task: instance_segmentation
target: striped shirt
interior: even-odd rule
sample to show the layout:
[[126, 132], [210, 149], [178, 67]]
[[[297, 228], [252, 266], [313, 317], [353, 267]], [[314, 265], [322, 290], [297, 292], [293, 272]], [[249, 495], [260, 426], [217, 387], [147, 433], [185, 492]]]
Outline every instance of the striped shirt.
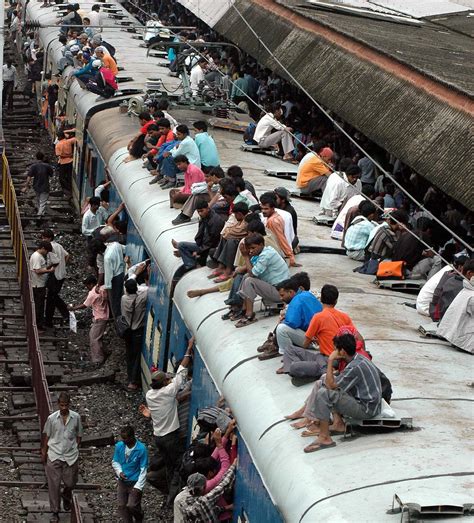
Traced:
[[364, 408], [367, 414], [374, 416], [380, 411], [380, 407], [382, 395], [382, 389], [378, 370], [372, 362], [363, 356], [356, 353], [352, 360], [348, 364], [345, 368], [344, 372], [336, 378], [336, 382], [339, 388], [343, 391], [354, 397]]
[[395, 232], [387, 225], [389, 224], [385, 224], [379, 227], [369, 245], [368, 249], [372, 256], [372, 258], [375, 258], [383, 260], [391, 258], [393, 252], [393, 248], [397, 238]]

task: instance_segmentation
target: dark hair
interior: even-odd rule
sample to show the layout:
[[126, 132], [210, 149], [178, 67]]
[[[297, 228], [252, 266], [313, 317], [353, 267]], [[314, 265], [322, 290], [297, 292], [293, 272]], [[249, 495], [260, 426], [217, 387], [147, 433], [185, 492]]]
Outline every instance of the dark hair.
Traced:
[[254, 245], [264, 245], [264, 239], [262, 235], [258, 234], [255, 233], [248, 236], [244, 239], [245, 246]]
[[193, 127], [194, 125], [194, 128], [199, 130], [201, 131], [205, 131], [205, 133], [208, 129], [208, 126], [206, 122], [201, 120], [194, 122]]
[[225, 176], [225, 174], [222, 168], [220, 167], [214, 167], [212, 168], [211, 168], [208, 174], [209, 175], [215, 176], [217, 178], [223, 179]]
[[231, 178], [243, 178], [243, 172], [240, 166], [236, 165], [231, 165], [227, 170], [227, 176]]
[[67, 392], [63, 391], [59, 393], [58, 398], [58, 403], [62, 401], [63, 401], [69, 404], [71, 401], [70, 396]]
[[203, 199], [199, 199], [196, 204], [196, 210], [205, 209], [209, 207], [208, 203], [207, 201]]
[[194, 471], [202, 474], [206, 476], [210, 471], [215, 472], [220, 468], [220, 463], [216, 459], [211, 456], [196, 459], [195, 464]]
[[153, 119], [148, 111], [144, 111], [139, 113], [138, 118], [144, 120], [149, 121]]
[[278, 110], [283, 110], [280, 102], [275, 102], [271, 105], [271, 109], [273, 113]]
[[136, 280], [132, 278], [128, 278], [130, 279], [127, 279], [124, 285], [126, 290], [128, 294], [136, 294], [138, 289], [138, 286]]
[[249, 210], [248, 207], [248, 205], [244, 202], [239, 202], [235, 204], [233, 208], [233, 213], [237, 213], [247, 214]]
[[57, 133], [57, 138], [60, 140], [65, 138], [65, 134], [62, 130], [58, 130]]
[[97, 256], [97, 254], [102, 254], [105, 252], [106, 248], [105, 244], [99, 239], [93, 238], [90, 242], [88, 247], [91, 254]]
[[365, 200], [364, 200], [360, 203], [359, 208], [360, 212], [362, 216], [367, 217], [372, 214], [376, 212], [376, 208], [374, 204], [372, 202]]
[[94, 205], [100, 206], [101, 201], [100, 198], [101, 197], [92, 196], [89, 201], [89, 203], [91, 206]]
[[49, 240], [54, 240], [54, 234], [52, 230], [48, 229], [44, 229], [41, 234], [42, 236], [51, 239]]
[[429, 229], [433, 227], [433, 222], [430, 218], [424, 217], [419, 217], [416, 223], [416, 228], [422, 232], [426, 232]]
[[409, 223], [409, 219], [408, 215], [405, 211], [401, 210], [396, 210], [392, 212], [391, 212], [389, 216], [389, 220], [393, 223], [398, 223], [398, 222], [402, 223], [406, 225]]
[[36, 154], [36, 159], [40, 161], [43, 161], [45, 158], [45, 156], [43, 152], [42, 151], [38, 151]]
[[474, 259], [469, 259], [467, 262], [466, 260], [463, 266], [463, 271], [462, 271], [464, 275], [468, 273], [466, 272], [473, 272], [474, 270]]
[[270, 193], [269, 192], [262, 194], [260, 197], [260, 204], [263, 205], [267, 205], [271, 207], [275, 208], [277, 205], [274, 193]]
[[108, 189], [103, 189], [101, 192], [100, 196], [100, 200], [108, 203], [110, 199], [110, 193]]
[[279, 290], [281, 289], [288, 290], [293, 290], [295, 293], [298, 292], [299, 288], [298, 284], [291, 278], [290, 278], [281, 282], [274, 286]]
[[176, 127], [176, 131], [181, 133], [184, 134], [189, 135], [189, 129], [186, 125], [182, 124], [181, 124]]
[[223, 183], [225, 179], [222, 179], [220, 183], [221, 183], [221, 191], [222, 195], [224, 195], [232, 197], [236, 197], [238, 194], [238, 192], [233, 182], [229, 180], [229, 183]]
[[319, 153], [322, 149], [326, 147], [327, 145], [326, 141], [322, 140], [317, 140], [319, 141], [314, 142], [312, 146], [312, 150], [317, 153]]
[[169, 107], [169, 100], [167, 99], [162, 99], [158, 102], [157, 107], [158, 109], [163, 110], [167, 110]]
[[89, 275], [88, 275], [84, 281], [84, 284], [87, 285], [96, 285], [97, 283], [97, 279], [95, 275], [91, 274]]
[[309, 291], [311, 287], [310, 279], [308, 273], [306, 272], [300, 272], [295, 274], [290, 278], [293, 280], [297, 283], [298, 287], [300, 287], [307, 291]]
[[335, 348], [344, 350], [349, 356], [353, 356], [356, 352], [356, 341], [355, 337], [351, 334], [347, 333], [339, 336], [334, 336], [333, 341]]
[[159, 127], [171, 128], [171, 125], [169, 120], [165, 118], [160, 118], [162, 119], [157, 120], [156, 125]]
[[135, 437], [135, 432], [134, 428], [130, 425], [125, 425], [127, 426], [123, 426], [120, 431], [121, 435], [124, 434], [128, 437]]
[[157, 124], [150, 124], [147, 128], [147, 133], [149, 133], [151, 131], [159, 131], [159, 128]]
[[361, 170], [359, 166], [354, 164], [350, 164], [345, 170], [346, 175], [359, 175], [361, 174]]
[[94, 4], [91, 9], [93, 11], [100, 11], [100, 5], [96, 4]]
[[328, 305], [336, 305], [338, 299], [339, 293], [338, 289], [334, 285], [326, 284], [321, 288], [321, 303]]
[[343, 172], [347, 172], [345, 171], [350, 167], [348, 166], [354, 165], [352, 159], [348, 157], [345, 157], [341, 159], [339, 163], [339, 170]]
[[185, 155], [179, 154], [181, 155], [177, 155], [174, 159], [176, 164], [177, 163], [184, 162], [188, 164], [190, 163], [188, 159]]
[[[247, 228], [247, 232], [250, 233], [255, 233], [259, 234], [263, 236], [266, 236], [266, 231], [265, 226], [258, 216], [257, 214], [257, 219], [256, 219], [252, 217], [256, 215], [253, 213], [249, 214], [245, 217], [245, 221], [248, 223]], [[249, 219], [250, 216], [250, 221]]]
[[52, 247], [50, 242], [48, 241], [41, 241], [39, 242], [38, 243], [38, 249], [44, 249], [48, 252], [52, 252]]
[[245, 186], [246, 187], [244, 179], [238, 177], [234, 179], [233, 182], [237, 190], [241, 191], [245, 190]]

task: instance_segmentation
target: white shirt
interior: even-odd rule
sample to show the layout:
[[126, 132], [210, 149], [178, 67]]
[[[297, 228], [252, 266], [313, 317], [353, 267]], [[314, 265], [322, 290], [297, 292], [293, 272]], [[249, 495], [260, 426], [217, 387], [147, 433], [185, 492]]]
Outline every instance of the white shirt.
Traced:
[[417, 297], [416, 304], [416, 309], [418, 313], [425, 316], [429, 316], [429, 307], [431, 302], [433, 298], [434, 292], [440, 281], [443, 275], [447, 272], [453, 270], [452, 266], [447, 265], [436, 273], [424, 284], [419, 293]]
[[47, 261], [45, 257], [37, 251], [32, 253], [30, 258], [31, 282], [33, 287], [45, 287], [48, 276], [48, 273], [38, 274], [34, 272], [34, 270], [43, 269], [47, 268]]
[[174, 132], [176, 131], [176, 128], [179, 124], [177, 120], [166, 111], [162, 111], [164, 115], [164, 118], [168, 120], [170, 123], [171, 130]]
[[90, 22], [90, 24], [94, 30], [96, 32], [100, 32], [102, 28], [94, 27], [95, 26], [101, 26], [102, 22], [100, 12], [93, 11], [89, 11], [91, 12], [87, 13], [86, 18], [89, 18]]
[[177, 408], [178, 402], [176, 397], [187, 375], [187, 368], [180, 366], [175, 377], [170, 384], [160, 389], [150, 389], [146, 394], [146, 401], [147, 405], [150, 410], [153, 424], [153, 430], [154, 436], [164, 436], [176, 430], [180, 427]]
[[105, 225], [107, 218], [107, 213], [103, 207], [99, 207], [95, 214], [89, 209], [84, 213], [82, 221], [82, 234], [86, 236], [92, 236], [93, 232], [99, 227]]
[[200, 82], [205, 80], [203, 79], [205, 79], [203, 70], [199, 64], [197, 64], [192, 68], [190, 76], [190, 85], [192, 92], [193, 95], [196, 95], [198, 91]]
[[291, 246], [293, 241], [295, 237], [292, 217], [290, 213], [284, 210], [275, 207], [275, 211], [283, 218], [284, 222], [284, 230], [285, 236], [290, 246]]
[[48, 261], [50, 265], [58, 264], [55, 268], [54, 274], [57, 280], [63, 280], [66, 276], [66, 258], [69, 254], [61, 245], [54, 241], [52, 241], [51, 244], [53, 251], [48, 254]]
[[284, 130], [286, 127], [275, 119], [272, 113], [268, 113], [260, 119], [256, 127], [253, 140], [258, 143], [264, 138], [271, 134], [273, 129]]
[[2, 78], [4, 82], [9, 81], [13, 81], [16, 86], [17, 80], [16, 68], [12, 65], [10, 69], [6, 63], [2, 68]]

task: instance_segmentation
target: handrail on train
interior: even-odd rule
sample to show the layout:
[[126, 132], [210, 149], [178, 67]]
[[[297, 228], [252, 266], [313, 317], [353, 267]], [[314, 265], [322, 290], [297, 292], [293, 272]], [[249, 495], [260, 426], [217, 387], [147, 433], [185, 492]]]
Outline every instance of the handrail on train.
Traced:
[[[4, 203], [8, 222], [10, 227], [12, 244], [16, 261], [17, 275], [20, 287], [25, 319], [29, 357], [31, 368], [31, 379], [38, 412], [41, 432], [48, 417], [53, 411], [51, 397], [47, 381], [39, 340], [38, 331], [36, 323], [34, 302], [29, 265], [29, 259], [28, 252], [24, 237], [18, 205], [14, 186], [6, 156], [2, 154], [2, 171], [1, 196]], [[74, 496], [72, 506], [71, 521], [78, 523], [83, 522], [78, 500]]]

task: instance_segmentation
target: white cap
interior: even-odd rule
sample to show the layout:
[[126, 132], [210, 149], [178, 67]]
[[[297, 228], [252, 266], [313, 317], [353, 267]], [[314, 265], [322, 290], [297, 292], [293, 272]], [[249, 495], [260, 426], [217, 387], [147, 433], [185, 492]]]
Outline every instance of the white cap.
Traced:
[[97, 68], [101, 67], [102, 65], [102, 61], [98, 59], [94, 59], [92, 63], [92, 67]]

